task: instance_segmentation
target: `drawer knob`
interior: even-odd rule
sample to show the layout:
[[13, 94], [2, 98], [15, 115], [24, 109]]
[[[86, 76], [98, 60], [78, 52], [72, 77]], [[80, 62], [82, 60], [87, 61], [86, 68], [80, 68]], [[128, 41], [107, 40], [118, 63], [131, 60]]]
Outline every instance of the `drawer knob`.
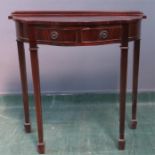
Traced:
[[58, 32], [56, 31], [52, 31], [51, 34], [51, 39], [55, 40], [56, 39], [58, 38]]
[[106, 30], [104, 30], [99, 33], [99, 37], [102, 39], [106, 39], [108, 36], [108, 31]]

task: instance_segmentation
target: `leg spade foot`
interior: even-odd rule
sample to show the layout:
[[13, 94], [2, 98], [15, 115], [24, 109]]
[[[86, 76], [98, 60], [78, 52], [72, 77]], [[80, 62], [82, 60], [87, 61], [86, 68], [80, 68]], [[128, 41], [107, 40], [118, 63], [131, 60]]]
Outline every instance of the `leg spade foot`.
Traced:
[[45, 152], [45, 144], [43, 143], [38, 143], [37, 145], [38, 153], [40, 154], [44, 154]]
[[118, 144], [119, 150], [124, 150], [125, 148], [125, 140], [123, 139], [119, 139]]
[[24, 123], [25, 132], [28, 133], [32, 132], [31, 131], [31, 124], [29, 123]]
[[131, 124], [130, 125], [131, 129], [136, 129], [137, 127], [137, 120], [131, 120]]

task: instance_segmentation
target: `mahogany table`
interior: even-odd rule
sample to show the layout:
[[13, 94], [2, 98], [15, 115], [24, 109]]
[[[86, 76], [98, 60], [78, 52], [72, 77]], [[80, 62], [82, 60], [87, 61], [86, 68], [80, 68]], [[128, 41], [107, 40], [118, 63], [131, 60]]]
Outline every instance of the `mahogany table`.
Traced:
[[120, 150], [123, 150], [125, 147], [125, 137], [124, 133], [125, 129], [125, 108], [126, 92], [127, 70], [128, 48], [128, 42], [133, 40], [134, 44], [133, 65], [133, 78], [132, 101], [132, 111], [131, 128], [135, 129], [137, 125], [136, 113], [137, 109], [137, 98], [138, 76], [139, 65], [140, 43], [140, 34], [141, 20], [147, 17], [141, 12], [134, 11], [128, 12], [113, 12], [91, 11], [18, 11], [12, 13], [8, 18], [14, 20], [16, 25], [16, 32], [19, 60], [20, 72], [22, 88], [24, 108], [25, 121], [24, 126], [27, 133], [31, 132], [31, 127], [29, 115], [28, 92], [26, 70], [25, 57], [24, 46], [24, 42], [28, 42], [30, 47], [30, 52], [32, 72], [34, 91], [35, 102], [37, 123], [38, 135], [38, 142], [37, 147], [39, 153], [45, 153], [45, 148], [43, 136], [42, 108], [41, 103], [40, 81], [39, 72], [38, 51], [37, 44], [44, 44], [60, 46], [91, 46], [108, 44], [115, 43], [120, 44], [121, 53], [120, 66], [120, 115], [119, 132], [119, 136], [118, 145]]

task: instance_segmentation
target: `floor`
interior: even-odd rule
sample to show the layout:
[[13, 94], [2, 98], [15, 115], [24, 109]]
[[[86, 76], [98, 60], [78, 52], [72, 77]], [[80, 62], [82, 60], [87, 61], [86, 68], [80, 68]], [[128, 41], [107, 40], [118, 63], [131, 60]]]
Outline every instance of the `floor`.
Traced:
[[[119, 151], [117, 147], [118, 133], [118, 119], [119, 121], [118, 113], [119, 109], [118, 94], [97, 94], [61, 95], [42, 95], [43, 107], [44, 134], [46, 145], [46, 154], [49, 155], [155, 155], [155, 92], [139, 93], [138, 124], [138, 128], [135, 130], [130, 129], [129, 126], [131, 114], [131, 96], [129, 93], [127, 98], [126, 131], [126, 147], [125, 151]], [[30, 97], [30, 108], [32, 127], [32, 133], [28, 134], [24, 133], [23, 126], [23, 117], [22, 100], [20, 95], [1, 95], [0, 98], [0, 155], [37, 155], [36, 147], [37, 137], [34, 108], [34, 100], [32, 94]]]

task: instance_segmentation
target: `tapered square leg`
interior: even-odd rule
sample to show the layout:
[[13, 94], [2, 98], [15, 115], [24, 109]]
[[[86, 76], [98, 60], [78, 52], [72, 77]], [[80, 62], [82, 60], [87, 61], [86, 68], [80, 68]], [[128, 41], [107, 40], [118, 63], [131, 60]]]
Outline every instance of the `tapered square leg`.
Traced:
[[29, 113], [29, 102], [28, 93], [27, 80], [26, 65], [25, 55], [24, 44], [22, 41], [17, 40], [18, 53], [19, 59], [19, 63], [20, 75], [21, 79], [22, 93], [23, 102], [24, 112], [24, 118], [25, 120], [24, 125], [25, 131], [26, 133], [30, 133], [31, 131], [31, 127]]
[[37, 149], [38, 147], [38, 152], [42, 154], [45, 152], [44, 140], [43, 135], [43, 129], [42, 112], [41, 98], [40, 85], [40, 81], [39, 70], [38, 53], [36, 44], [33, 42], [32, 44], [30, 41], [30, 53], [31, 61], [32, 75], [33, 79], [34, 93], [35, 103], [36, 117], [37, 121], [38, 137], [38, 142]]
[[133, 129], [136, 129], [137, 125], [137, 117], [136, 119], [137, 111], [137, 97], [138, 81], [139, 65], [140, 49], [140, 39], [139, 39], [135, 41], [134, 42], [134, 47], [133, 62], [133, 80], [132, 95], [132, 116], [131, 123], [130, 127]]
[[125, 148], [125, 120], [126, 104], [126, 91], [127, 75], [127, 71], [128, 55], [128, 26], [129, 25], [125, 24], [123, 26], [122, 38], [121, 47], [121, 55], [120, 72], [120, 110], [119, 115], [120, 113], [119, 132], [119, 140], [118, 145], [119, 143], [119, 149], [122, 150]]

